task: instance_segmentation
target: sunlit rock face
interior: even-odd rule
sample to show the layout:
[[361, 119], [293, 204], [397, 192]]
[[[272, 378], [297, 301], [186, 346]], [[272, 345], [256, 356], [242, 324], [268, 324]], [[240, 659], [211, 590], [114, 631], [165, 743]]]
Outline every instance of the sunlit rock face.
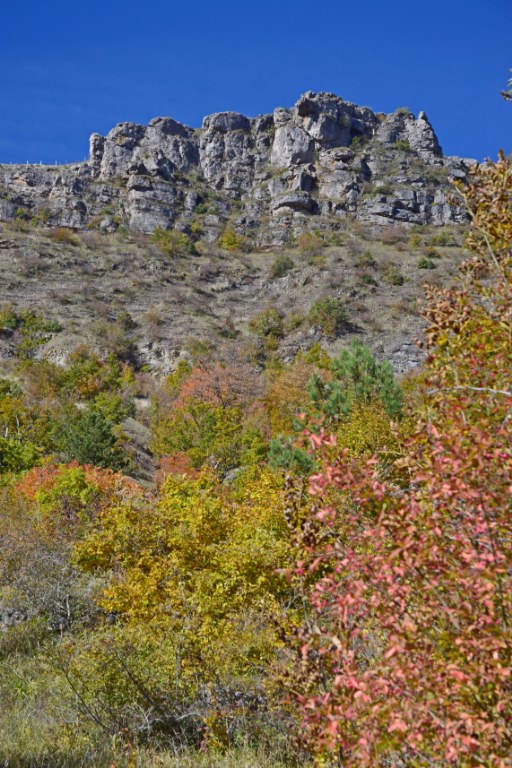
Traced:
[[449, 179], [464, 177], [473, 161], [444, 156], [433, 128], [423, 111], [417, 118], [405, 108], [386, 115], [352, 104], [333, 94], [307, 92], [291, 108], [278, 108], [271, 114], [252, 118], [233, 112], [221, 112], [204, 117], [201, 129], [190, 128], [169, 117], [155, 117], [147, 126], [121, 122], [104, 137], [96, 133], [91, 136], [89, 161], [65, 166], [0, 165], [0, 220], [6, 221], [21, 217], [53, 226], [112, 230], [121, 225], [149, 234], [159, 227], [201, 232], [203, 237], [213, 241], [228, 224], [258, 245], [285, 242], [291, 233], [334, 227], [347, 215], [372, 224], [426, 224], [445, 225], [465, 221], [465, 212], [451, 202]]

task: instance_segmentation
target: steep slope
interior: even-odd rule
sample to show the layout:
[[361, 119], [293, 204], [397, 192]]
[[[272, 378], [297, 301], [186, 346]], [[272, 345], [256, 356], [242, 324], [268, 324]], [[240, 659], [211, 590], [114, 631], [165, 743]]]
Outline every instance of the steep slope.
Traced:
[[[391, 360], [398, 371], [407, 370], [420, 362], [420, 352], [413, 343], [423, 328], [418, 305], [424, 281], [449, 285], [464, 254], [460, 228], [419, 227], [411, 232], [399, 227], [385, 229], [379, 236], [374, 229], [353, 222], [324, 242], [317, 236], [301, 239], [296, 247], [270, 251], [231, 252], [198, 241], [195, 255], [184, 253], [171, 256], [160, 251], [147, 235], [122, 230], [109, 234], [85, 232], [80, 235], [65, 230], [37, 227], [17, 222], [0, 232], [0, 284], [1, 288], [0, 353], [4, 367], [10, 358], [15, 365], [23, 332], [11, 318], [15, 310], [31, 309], [60, 328], [35, 353], [63, 363], [70, 351], [83, 342], [101, 352], [109, 352], [161, 371], [171, 371], [183, 355], [192, 357], [207, 350], [218, 356], [221, 346], [234, 348], [255, 362], [274, 354], [286, 359], [318, 342], [334, 351], [356, 337], [369, 344], [379, 357]], [[280, 327], [266, 334], [265, 323], [253, 320], [268, 313], [278, 314]], [[325, 300], [324, 319], [312, 307]], [[341, 307], [343, 317], [337, 323], [337, 307]]]

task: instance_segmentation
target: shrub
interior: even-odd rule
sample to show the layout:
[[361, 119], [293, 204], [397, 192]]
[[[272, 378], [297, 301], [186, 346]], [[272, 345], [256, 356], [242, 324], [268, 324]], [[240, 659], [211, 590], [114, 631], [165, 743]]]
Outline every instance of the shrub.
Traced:
[[403, 395], [400, 386], [395, 382], [392, 367], [387, 361], [381, 363], [377, 362], [370, 349], [355, 340], [350, 346], [344, 349], [330, 363], [331, 378], [329, 380], [315, 372], [307, 387], [311, 401], [317, 411], [322, 414], [324, 422], [334, 424], [351, 413], [355, 406], [368, 405], [373, 402], [379, 402], [389, 417], [397, 418], [401, 417], [403, 406]]
[[295, 312], [289, 315], [286, 319], [286, 329], [290, 331], [296, 330], [297, 328], [301, 326], [304, 321], [304, 317], [301, 313]]
[[294, 267], [294, 263], [288, 255], [284, 254], [277, 255], [272, 264], [270, 270], [270, 274], [272, 278], [278, 278], [284, 276], [290, 270]]
[[380, 239], [383, 243], [390, 244], [395, 244], [399, 242], [404, 242], [407, 237], [407, 233], [405, 229], [401, 226], [395, 224], [395, 225], [385, 227], [382, 231], [380, 235]]
[[233, 228], [228, 226], [219, 237], [217, 242], [218, 246], [224, 250], [231, 252], [242, 250], [245, 244], [245, 238], [241, 235], [235, 232]]
[[46, 207], [42, 207], [37, 210], [34, 215], [32, 219], [32, 223], [37, 226], [40, 225], [47, 225], [51, 218], [52, 214], [50, 210]]
[[431, 259], [424, 257], [422, 257], [418, 262], [418, 269], [427, 269], [431, 270], [436, 268], [436, 266], [435, 262]]
[[352, 238], [347, 241], [346, 245], [346, 249], [349, 255], [356, 257], [360, 257], [363, 253], [363, 247], [358, 239]]
[[395, 265], [390, 265], [387, 269], [384, 275], [384, 280], [388, 285], [397, 286], [404, 285], [405, 279], [400, 270], [400, 268]]
[[445, 247], [455, 245], [455, 239], [452, 233], [445, 230], [441, 230], [431, 236], [429, 241], [432, 246], [438, 246]]
[[[112, 423], [100, 409], [89, 409], [70, 419], [63, 425], [61, 443], [67, 461], [75, 460], [82, 464], [91, 464], [98, 467], [118, 470], [126, 467], [126, 459], [122, 450], [118, 447], [117, 439], [112, 430]], [[105, 409], [109, 407], [108, 403], [103, 404]]]
[[104, 577], [107, 585], [99, 601], [107, 615], [119, 616], [122, 620], [106, 626], [71, 653], [69, 673], [91, 709], [110, 725], [110, 733], [164, 733], [171, 745], [217, 738], [228, 744], [251, 719], [267, 709], [260, 681], [279, 647], [275, 623], [290, 590], [278, 569], [286, 565], [290, 550], [280, 503], [280, 477], [266, 470], [251, 475], [237, 495], [206, 472], [196, 477], [167, 476], [160, 488], [158, 498], [114, 505], [76, 546], [76, 560], [83, 569]]
[[190, 230], [195, 237], [199, 237], [204, 233], [204, 229], [203, 226], [200, 221], [199, 221], [195, 219], [191, 221], [190, 226]]
[[34, 444], [28, 443], [22, 443], [16, 438], [12, 438], [0, 436], [0, 475], [12, 472], [16, 473], [29, 468], [33, 467], [39, 458], [39, 452]]
[[15, 214], [15, 219], [21, 222], [23, 221], [27, 223], [30, 217], [28, 209], [22, 206], [20, 206], [16, 209]]
[[323, 333], [328, 336], [334, 336], [338, 334], [348, 322], [348, 315], [342, 300], [334, 297], [328, 297], [317, 300], [311, 307], [308, 314], [308, 318], [312, 325], [319, 326]]
[[411, 146], [409, 141], [405, 140], [398, 140], [391, 145], [391, 149], [398, 151], [408, 152], [412, 152], [413, 150]]
[[361, 267], [373, 267], [376, 263], [374, 258], [371, 252], [367, 248], [356, 260], [356, 266]]
[[56, 227], [51, 230], [50, 236], [53, 241], [57, 243], [70, 245], [75, 246], [80, 245], [81, 241], [79, 237], [76, 233], [69, 229], [64, 227]]
[[373, 275], [369, 273], [364, 273], [359, 276], [361, 281], [364, 285], [368, 285], [375, 286], [378, 284], [377, 281]]
[[266, 338], [271, 336], [275, 338], [281, 338], [284, 332], [283, 315], [275, 308], [270, 308], [260, 312], [250, 320], [249, 325], [250, 330], [256, 335], [262, 338]]
[[[389, 362], [378, 363], [368, 347], [355, 342], [328, 363], [328, 372], [314, 371], [305, 386], [304, 375], [309, 369], [297, 363], [277, 379], [269, 394], [273, 402], [269, 411], [272, 425], [289, 426], [292, 413], [289, 406], [295, 405], [294, 413], [302, 413], [300, 420], [296, 418], [291, 422], [291, 427], [302, 434], [298, 441], [283, 437], [271, 441], [269, 460], [272, 466], [290, 470], [296, 474], [303, 475], [313, 470], [317, 461], [303, 435], [304, 427], [318, 432], [318, 427], [336, 430], [338, 446], [349, 450], [351, 455], [369, 458], [378, 451], [381, 470], [387, 474], [396, 473], [393, 466], [399, 454], [400, 435], [397, 423], [392, 424], [391, 419], [400, 420], [403, 413], [403, 394], [401, 388], [394, 380], [393, 372]], [[288, 405], [288, 422], [282, 418], [287, 396], [291, 399]], [[280, 407], [277, 419], [274, 411], [276, 398]], [[304, 388], [309, 396], [309, 402], [304, 401]]]
[[355, 135], [350, 142], [349, 147], [356, 152], [357, 152], [364, 148], [368, 141], [370, 137], [362, 135]]
[[389, 183], [381, 183], [372, 185], [368, 193], [371, 197], [375, 197], [377, 195], [383, 195], [387, 197], [393, 195], [394, 191], [394, 187]]
[[288, 471], [292, 471], [300, 475], [309, 475], [313, 470], [315, 465], [314, 461], [306, 450], [296, 445], [292, 438], [276, 439], [271, 441], [268, 457], [269, 463], [271, 467]]
[[316, 233], [310, 233], [302, 233], [297, 239], [297, 245], [301, 253], [307, 257], [312, 258], [320, 256], [322, 250], [324, 246], [324, 242], [321, 236]]
[[415, 249], [421, 247], [422, 243], [422, 238], [420, 234], [418, 233], [412, 233], [408, 241], [408, 246], [411, 248]]
[[425, 257], [433, 259], [440, 259], [441, 255], [439, 251], [435, 248], [431, 246], [426, 246], [422, 248], [422, 253], [423, 253]]
[[41, 314], [31, 309], [17, 309], [9, 305], [0, 311], [0, 327], [4, 327], [17, 332], [16, 345], [16, 353], [19, 358], [26, 360], [33, 358], [38, 348], [49, 340], [51, 334], [62, 332], [62, 326], [56, 320], [45, 320]]
[[194, 242], [184, 233], [177, 232], [176, 230], [165, 230], [161, 227], [157, 227], [151, 236], [151, 240], [156, 246], [162, 254], [169, 256], [176, 256], [184, 254], [193, 255], [196, 253]]

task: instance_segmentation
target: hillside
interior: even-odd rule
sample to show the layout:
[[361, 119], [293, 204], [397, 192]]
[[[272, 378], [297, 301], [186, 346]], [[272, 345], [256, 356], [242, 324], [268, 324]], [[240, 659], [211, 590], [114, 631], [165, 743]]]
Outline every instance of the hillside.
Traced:
[[[423, 328], [418, 301], [423, 297], [423, 283], [449, 284], [463, 255], [460, 229], [418, 228], [410, 232], [396, 227], [379, 232], [353, 223], [331, 236], [329, 242], [316, 235], [304, 236], [291, 247], [271, 251], [229, 250], [197, 241], [192, 255], [178, 246], [170, 254], [168, 242], [124, 230], [109, 234], [90, 231], [75, 233], [65, 229], [36, 228], [18, 224], [5, 226], [0, 236], [0, 284], [5, 326], [0, 337], [0, 354], [4, 366], [15, 365], [24, 331], [5, 320], [15, 309], [32, 308], [54, 325], [34, 353], [62, 364], [74, 348], [85, 343], [101, 354], [111, 351], [135, 365], [166, 374], [175, 368], [180, 359], [224, 347], [235, 347], [256, 364], [272, 353], [286, 360], [318, 341], [332, 353], [355, 337], [368, 344], [379, 358], [389, 359], [398, 373], [417, 366], [421, 355], [414, 343]], [[344, 312], [334, 324], [315, 315], [315, 305], [327, 301]], [[278, 313], [279, 329], [258, 328], [254, 321], [270, 313]]]
[[[200, 129], [192, 129], [169, 118], [155, 118], [146, 126], [121, 122], [107, 136], [91, 135], [89, 161], [66, 166], [0, 165], [0, 222], [4, 222], [0, 245], [1, 306], [5, 309], [31, 307], [59, 327], [36, 352], [62, 364], [77, 345], [85, 343], [99, 352], [114, 351], [137, 366], [164, 372], [172, 371], [180, 358], [225, 344], [242, 348], [246, 357], [260, 363], [269, 350], [286, 360], [319, 340], [333, 352], [354, 336], [366, 341], [378, 357], [389, 359], [400, 373], [416, 366], [421, 358], [414, 342], [422, 328], [417, 305], [425, 278], [445, 285], [462, 255], [462, 232], [468, 216], [456, 200], [449, 180], [464, 179], [473, 162], [444, 156], [436, 135], [424, 112], [416, 117], [403, 107], [387, 115], [347, 102], [332, 94], [308, 92], [293, 107], [251, 119], [231, 111], [206, 116]], [[327, 300], [343, 305], [344, 320], [331, 327], [315, 320], [314, 303]], [[268, 311], [279, 313], [279, 333], [271, 332], [271, 349], [265, 331], [255, 332], [254, 317]], [[16, 356], [16, 334], [3, 329], [0, 354], [5, 360]]]
[[[444, 156], [428, 119], [400, 110], [385, 117], [327, 94], [305, 94], [294, 108], [252, 120], [232, 113], [212, 114], [197, 131], [160, 117], [146, 127], [122, 123], [106, 137], [92, 136], [90, 161], [68, 167], [2, 166], [0, 245], [0, 766], [12, 768], [215, 768], [387, 767], [510, 768], [512, 648], [511, 408], [511, 159], [476, 166]], [[468, 182], [448, 187], [449, 178]]]

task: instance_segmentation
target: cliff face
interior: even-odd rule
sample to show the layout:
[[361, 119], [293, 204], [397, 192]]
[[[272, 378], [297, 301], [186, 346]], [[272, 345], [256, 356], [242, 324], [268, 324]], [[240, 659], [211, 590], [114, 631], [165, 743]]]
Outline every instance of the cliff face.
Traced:
[[147, 126], [121, 122], [105, 137], [95, 134], [90, 137], [90, 161], [64, 166], [0, 165], [0, 221], [18, 217], [35, 218], [47, 224], [79, 228], [90, 226], [109, 231], [121, 224], [149, 234], [157, 227], [202, 231], [202, 236], [212, 242], [228, 224], [258, 245], [280, 244], [302, 231], [331, 227], [348, 215], [374, 224], [400, 223], [445, 225], [465, 221], [465, 211], [449, 203], [449, 178], [464, 178], [472, 161], [444, 156], [432, 126], [423, 112], [417, 117], [402, 108], [387, 116], [347, 102], [332, 94], [304, 94], [292, 109], [276, 109], [273, 114], [250, 119], [233, 111], [206, 116], [201, 129], [192, 129], [169, 118], [154, 118]]

